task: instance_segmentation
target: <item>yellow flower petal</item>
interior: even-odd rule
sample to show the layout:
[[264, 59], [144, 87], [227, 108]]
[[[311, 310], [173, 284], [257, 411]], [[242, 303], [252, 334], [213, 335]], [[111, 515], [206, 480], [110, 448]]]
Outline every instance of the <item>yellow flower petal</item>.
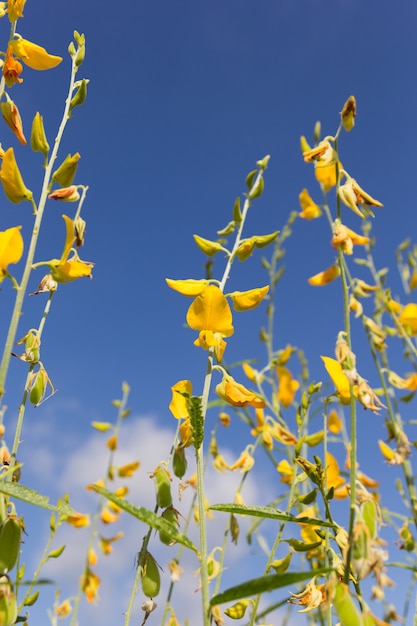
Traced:
[[209, 330], [220, 333], [223, 336], [227, 337], [232, 335], [234, 331], [232, 323], [232, 314], [226, 298], [219, 288], [213, 285], [209, 285], [204, 291], [197, 296], [189, 308], [186, 317], [187, 322], [192, 329], [200, 331], [205, 330]]
[[234, 378], [229, 375], [225, 375], [220, 383], [216, 387], [216, 391], [221, 398], [233, 406], [242, 407], [249, 405], [253, 406], [255, 408], [264, 408], [266, 405], [263, 399], [253, 392], [249, 390], [241, 384], [234, 380]]
[[118, 476], [121, 477], [132, 477], [134, 473], [140, 466], [140, 462], [136, 461], [125, 465], [118, 468]]
[[337, 390], [340, 396], [342, 404], [349, 404], [350, 400], [350, 386], [349, 381], [341, 366], [339, 362], [333, 358], [321, 356], [322, 361], [323, 360], [325, 367]]
[[336, 410], [332, 409], [330, 413], [327, 421], [329, 433], [330, 432], [334, 434], [338, 434], [342, 429], [342, 422]]
[[8, 269], [8, 265], [17, 263], [22, 257], [24, 246], [24, 242], [20, 231], [22, 226], [16, 226], [0, 232], [0, 282], [4, 277]]
[[281, 404], [285, 407], [289, 407], [292, 403], [294, 399], [295, 394], [299, 387], [299, 382], [293, 379], [291, 372], [286, 368], [282, 366], [278, 366], [276, 369], [279, 384], [278, 387], [278, 399]]
[[340, 274], [340, 270], [338, 265], [333, 265], [325, 270], [313, 276], [308, 279], [308, 283], [313, 286], [324, 286], [328, 284], [337, 278]]
[[413, 335], [417, 335], [417, 304], [413, 303], [408, 303], [403, 309], [398, 319], [398, 320], [407, 332]]
[[192, 279], [178, 280], [169, 279], [165, 279], [168, 286], [172, 289], [186, 296], [195, 297], [199, 295], [209, 284], [208, 280], [203, 279], [199, 280]]
[[187, 380], [181, 380], [171, 387], [172, 394], [172, 398], [170, 403], [169, 408], [171, 412], [176, 419], [187, 419], [189, 416], [188, 403], [188, 399], [182, 394], [186, 393], [188, 396], [192, 396], [192, 385], [191, 381]]
[[320, 208], [312, 199], [309, 194], [308, 189], [304, 188], [299, 195], [299, 201], [302, 211], [298, 213], [300, 217], [307, 220], [311, 220], [320, 217], [322, 212]]
[[265, 286], [261, 288], [257, 288], [243, 292], [238, 291], [228, 294], [232, 300], [234, 309], [239, 312], [253, 309], [257, 307], [267, 294], [269, 290], [269, 286]]
[[51, 55], [46, 51], [46, 49], [23, 38], [11, 40], [10, 45], [16, 57], [20, 59], [29, 67], [36, 70], [45, 70], [54, 68], [62, 61], [62, 57]]
[[13, 148], [9, 148], [3, 155], [0, 172], [0, 177], [4, 191], [8, 199], [13, 203], [17, 204], [25, 200], [31, 201], [33, 196], [31, 191], [26, 188], [21, 174], [16, 162]]
[[341, 487], [345, 483], [345, 479], [340, 475], [340, 471], [338, 463], [335, 457], [327, 451], [326, 456], [327, 484], [328, 488], [334, 487], [334, 489]]

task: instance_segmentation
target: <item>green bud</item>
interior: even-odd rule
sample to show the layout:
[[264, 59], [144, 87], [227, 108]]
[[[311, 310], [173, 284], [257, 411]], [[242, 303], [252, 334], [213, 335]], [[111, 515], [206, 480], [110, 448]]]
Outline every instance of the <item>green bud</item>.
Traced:
[[197, 235], [193, 235], [195, 242], [202, 252], [208, 256], [212, 256], [221, 251], [224, 251], [224, 249], [220, 243], [205, 239]]
[[73, 97], [70, 102], [70, 112], [77, 106], [82, 105], [86, 99], [87, 93], [87, 85], [89, 81], [83, 78], [82, 81], [78, 81], [75, 85], [78, 89]]
[[66, 547], [67, 546], [63, 545], [62, 546], [56, 549], [51, 551], [48, 555], [48, 558], [58, 558], [64, 551]]
[[174, 475], [181, 479], [185, 475], [187, 467], [187, 460], [185, 454], [185, 450], [183, 446], [177, 446], [174, 451], [172, 463]]
[[145, 558], [145, 562], [142, 573], [142, 589], [145, 596], [150, 598], [154, 598], [159, 594], [161, 581], [160, 580], [160, 575], [159, 568], [155, 560], [151, 554], [148, 551]]
[[157, 505], [161, 508], [165, 508], [170, 507], [172, 503], [171, 484], [171, 479], [167, 470], [163, 467], [159, 467], [156, 471], [155, 476], [155, 480], [157, 501]]
[[59, 167], [53, 174], [52, 181], [59, 183], [63, 187], [67, 187], [71, 185], [75, 176], [78, 164], [80, 157], [80, 153], [75, 153], [72, 157], [69, 153], [63, 162]]
[[[169, 506], [160, 516], [174, 526], [172, 527], [176, 530], [179, 525], [178, 516], [179, 516], [178, 512], [173, 506]], [[159, 538], [162, 543], [169, 546], [173, 545], [177, 542], [172, 539], [171, 535], [162, 531], [159, 531]]]
[[19, 554], [20, 548], [22, 530], [19, 519], [10, 517], [4, 521], [0, 529], [0, 574], [3, 575], [12, 570], [16, 563]]
[[25, 600], [24, 605], [25, 606], [30, 606], [34, 605], [37, 600], [39, 596], [39, 591], [36, 591], [32, 594]]
[[30, 143], [33, 151], [37, 152], [41, 152], [46, 158], [48, 154], [50, 147], [47, 140], [43, 122], [43, 118], [38, 111], [34, 117], [32, 124]]
[[76, 53], [76, 51], [75, 46], [73, 42], [70, 42], [69, 46], [68, 47], [68, 52], [72, 58]]
[[254, 199], [259, 197], [262, 195], [264, 188], [264, 180], [262, 176], [257, 179], [257, 180], [256, 184], [250, 189], [248, 196], [250, 199]]

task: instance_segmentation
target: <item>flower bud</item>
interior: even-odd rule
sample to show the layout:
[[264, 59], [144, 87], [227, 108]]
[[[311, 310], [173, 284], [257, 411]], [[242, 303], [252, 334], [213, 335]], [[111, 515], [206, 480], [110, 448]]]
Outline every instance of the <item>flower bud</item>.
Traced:
[[86, 98], [87, 94], [87, 85], [89, 81], [87, 79], [83, 79], [74, 86], [78, 89], [70, 102], [70, 113], [75, 107], [83, 104]]
[[12, 570], [17, 560], [20, 551], [21, 535], [22, 531], [20, 523], [18, 519], [14, 517], [8, 517], [1, 526], [0, 531], [0, 575], [3, 575]]
[[0, 173], [0, 177], [6, 197], [13, 203], [17, 204], [25, 200], [32, 201], [33, 197], [32, 193], [25, 185], [21, 174], [16, 162], [13, 148], [9, 148], [4, 154], [1, 165]]
[[[167, 521], [172, 525], [175, 530], [179, 527], [179, 523], [178, 519], [179, 515], [177, 510], [174, 507], [170, 506], [162, 513], [161, 517]], [[175, 544], [176, 542], [171, 536], [170, 534], [163, 531], [159, 531], [159, 537], [160, 541], [166, 545], [170, 546]]]
[[36, 152], [41, 152], [46, 158], [48, 154], [50, 147], [47, 140], [43, 122], [43, 118], [38, 111], [34, 117], [32, 124], [31, 135], [30, 142], [32, 150]]
[[52, 395], [55, 391], [54, 388], [50, 380], [44, 367], [40, 363], [40, 368], [37, 372], [33, 374], [30, 383], [30, 392], [29, 399], [32, 404], [37, 407], [44, 401], [46, 392], [48, 385], [49, 385], [52, 391]]
[[78, 164], [80, 157], [80, 153], [75, 153], [72, 157], [69, 153], [63, 162], [59, 167], [53, 174], [52, 181], [59, 183], [63, 187], [67, 187], [71, 185], [75, 176]]

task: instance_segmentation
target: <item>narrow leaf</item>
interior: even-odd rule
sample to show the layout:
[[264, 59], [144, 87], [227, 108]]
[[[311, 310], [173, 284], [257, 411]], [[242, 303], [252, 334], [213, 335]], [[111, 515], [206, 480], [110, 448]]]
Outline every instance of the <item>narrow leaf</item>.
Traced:
[[237, 504], [217, 504], [210, 507], [211, 510], [216, 510], [236, 514], [249, 515], [266, 518], [279, 520], [288, 522], [292, 522], [306, 524], [310, 524], [316, 526], [321, 526], [333, 528], [336, 528], [336, 525], [327, 521], [314, 518], [298, 516], [294, 516], [273, 508], [264, 506], [248, 506]]
[[26, 487], [21, 484], [7, 481], [0, 481], [0, 493], [3, 493], [13, 498], [18, 499], [42, 508], [56, 512], [60, 515], [64, 515], [66, 516], [74, 514], [74, 509], [61, 500], [56, 506], [49, 503], [49, 498], [40, 494], [32, 489]]

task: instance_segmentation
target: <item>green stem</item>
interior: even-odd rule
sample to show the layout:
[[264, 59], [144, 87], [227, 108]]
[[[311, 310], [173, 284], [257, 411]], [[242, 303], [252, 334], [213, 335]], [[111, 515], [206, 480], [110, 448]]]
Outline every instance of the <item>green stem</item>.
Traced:
[[23, 301], [26, 294], [29, 279], [31, 272], [43, 216], [48, 194], [53, 167], [56, 159], [64, 131], [69, 118], [70, 101], [74, 87], [75, 77], [78, 69], [73, 58], [69, 89], [64, 111], [57, 135], [54, 142], [54, 146], [45, 173], [39, 203], [36, 210], [35, 220], [25, 266], [22, 277], [16, 296], [15, 303], [0, 365], [0, 401], [5, 392], [5, 384], [11, 356], [12, 347], [16, 337], [17, 330], [21, 315], [23, 305]]

